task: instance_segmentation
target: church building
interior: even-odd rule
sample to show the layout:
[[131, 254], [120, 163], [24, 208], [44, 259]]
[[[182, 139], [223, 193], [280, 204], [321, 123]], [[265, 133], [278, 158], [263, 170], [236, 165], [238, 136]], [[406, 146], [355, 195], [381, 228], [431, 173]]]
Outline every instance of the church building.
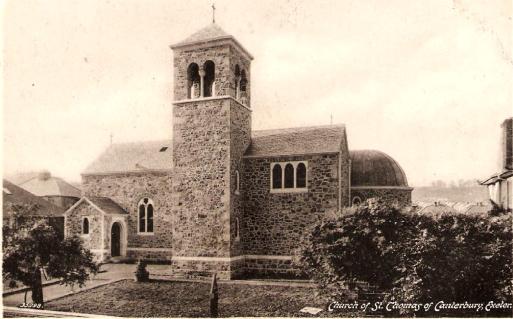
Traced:
[[349, 151], [345, 125], [336, 125], [252, 131], [252, 112], [259, 110], [251, 104], [251, 62], [254, 58], [238, 41], [214, 23], [171, 47], [174, 53], [174, 94], [172, 126], [173, 140], [110, 145], [82, 174], [82, 198], [65, 212], [66, 236], [79, 235], [101, 261], [145, 258], [170, 262], [170, 271], [177, 276], [207, 275], [216, 272], [221, 279], [238, 278], [246, 275], [268, 273], [288, 275], [295, 272], [292, 261], [296, 255], [299, 241], [313, 223], [329, 214], [335, 214], [345, 207], [358, 204], [371, 197], [380, 197], [389, 202], [404, 206], [411, 203], [411, 189], [402, 168], [390, 156], [378, 151]]

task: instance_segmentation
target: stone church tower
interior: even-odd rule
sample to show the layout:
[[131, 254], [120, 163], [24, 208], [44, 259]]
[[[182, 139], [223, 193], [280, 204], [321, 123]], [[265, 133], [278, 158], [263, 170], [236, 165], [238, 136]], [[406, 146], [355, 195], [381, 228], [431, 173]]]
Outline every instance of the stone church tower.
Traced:
[[242, 260], [238, 228], [242, 205], [238, 188], [243, 156], [250, 143], [251, 136], [250, 81], [250, 63], [253, 58], [233, 36], [227, 34], [214, 23], [179, 43], [171, 46], [174, 52], [173, 150], [173, 240], [173, 260], [172, 269], [177, 274], [200, 275], [216, 271], [222, 279], [233, 277], [241, 267]]

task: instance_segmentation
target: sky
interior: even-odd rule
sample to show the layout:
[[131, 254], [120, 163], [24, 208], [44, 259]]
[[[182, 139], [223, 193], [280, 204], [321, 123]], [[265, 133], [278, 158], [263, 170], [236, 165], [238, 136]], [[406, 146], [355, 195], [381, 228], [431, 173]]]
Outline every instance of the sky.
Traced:
[[[501, 121], [513, 115], [512, 3], [506, 0], [402, 1], [315, 1], [303, 0], [224, 1], [216, 0], [216, 23], [239, 40], [255, 58], [251, 67], [253, 130], [330, 124], [331, 120], [346, 124], [349, 149], [376, 149], [386, 152], [401, 165], [411, 186], [427, 185], [436, 180], [483, 179], [498, 170]], [[58, 1], [13, 0], [2, 2], [3, 68], [3, 175], [45, 169], [70, 181], [80, 181], [80, 174], [111, 142], [118, 143], [172, 138], [172, 89], [173, 85], [172, 50], [168, 47], [212, 22], [212, 1], [134, 0], [76, 0]]]

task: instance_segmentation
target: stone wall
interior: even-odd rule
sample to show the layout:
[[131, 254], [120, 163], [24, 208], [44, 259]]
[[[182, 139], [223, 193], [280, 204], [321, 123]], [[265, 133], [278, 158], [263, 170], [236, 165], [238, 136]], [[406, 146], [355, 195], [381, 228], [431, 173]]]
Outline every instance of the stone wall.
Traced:
[[396, 188], [378, 188], [374, 189], [370, 188], [366, 189], [356, 189], [352, 188], [351, 191], [351, 197], [352, 201], [356, 196], [360, 198], [362, 202], [368, 199], [373, 198], [379, 198], [388, 203], [394, 205], [398, 205], [402, 207], [407, 206], [411, 204], [411, 195], [412, 189]]
[[[103, 215], [85, 201], [81, 203], [74, 209], [66, 214], [65, 221], [65, 234], [67, 237], [77, 235], [83, 240], [84, 247], [91, 250], [97, 254], [101, 250], [105, 249], [106, 247], [102, 245], [102, 222], [104, 224]], [[82, 222], [84, 217], [87, 217], [89, 222], [89, 234], [87, 235], [82, 234]]]
[[237, 185], [236, 172], [239, 171], [239, 181], [242, 178], [243, 164], [242, 158], [251, 141], [251, 112], [247, 108], [236, 102], [230, 101], [231, 112], [230, 113], [231, 136], [230, 155], [230, 173], [231, 177], [230, 181], [231, 199], [230, 206], [231, 210], [230, 217], [230, 228], [231, 256], [236, 256], [242, 254], [242, 249], [240, 237], [237, 237], [237, 219], [239, 222], [239, 226], [242, 219], [242, 196], [243, 190], [240, 182], [238, 193], [236, 189]]
[[[241, 237], [244, 253], [250, 255], [280, 255], [289, 256], [294, 255], [299, 242], [309, 226], [327, 214], [338, 211], [339, 205], [346, 206], [348, 202], [349, 166], [347, 162], [340, 164], [341, 158], [347, 159], [347, 151], [343, 154], [306, 155], [302, 156], [259, 158], [244, 158], [244, 172], [241, 178], [243, 191], [244, 215], [241, 224]], [[308, 191], [297, 193], [270, 193], [270, 179], [271, 163], [284, 161], [308, 161], [307, 170], [307, 179]], [[339, 194], [339, 180], [341, 184], [342, 192]]]
[[173, 152], [174, 164], [173, 195], [175, 196], [173, 232], [174, 236], [173, 251], [173, 256], [194, 256], [225, 257], [229, 255], [230, 247], [230, 134], [230, 98], [204, 101], [199, 100], [174, 105], [173, 114]]
[[[89, 196], [108, 197], [121, 206], [128, 214], [127, 218], [128, 236], [128, 248], [142, 248], [146, 247], [171, 249], [173, 241], [172, 222], [172, 207], [173, 203], [172, 188], [172, 172], [142, 172], [140, 173], [134, 173], [103, 175], [84, 175], [82, 183], [84, 195]], [[154, 234], [139, 234], [137, 229], [138, 221], [138, 203], [143, 197], [148, 197], [152, 199], [154, 203]], [[141, 251], [132, 254], [141, 258], [146, 255]], [[149, 256], [152, 254], [145, 254]]]
[[262, 277], [266, 278], [271, 277], [275, 277], [292, 278], [300, 276], [300, 272], [294, 265], [292, 259], [288, 259], [284, 258], [280, 259], [279, 258], [275, 259], [257, 258], [247, 257], [244, 261], [244, 272], [242, 276], [246, 278]]

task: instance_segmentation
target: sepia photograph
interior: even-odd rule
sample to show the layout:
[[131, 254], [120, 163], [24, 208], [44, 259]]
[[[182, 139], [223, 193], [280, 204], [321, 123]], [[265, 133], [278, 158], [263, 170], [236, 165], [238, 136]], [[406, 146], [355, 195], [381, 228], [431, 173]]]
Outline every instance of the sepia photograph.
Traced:
[[310, 317], [428, 317], [513, 317], [513, 2], [509, 0], [187, 0], [6, 0], [0, 3], [2, 11], [2, 191], [2, 317], [86, 318], [113, 317], [149, 318]]

